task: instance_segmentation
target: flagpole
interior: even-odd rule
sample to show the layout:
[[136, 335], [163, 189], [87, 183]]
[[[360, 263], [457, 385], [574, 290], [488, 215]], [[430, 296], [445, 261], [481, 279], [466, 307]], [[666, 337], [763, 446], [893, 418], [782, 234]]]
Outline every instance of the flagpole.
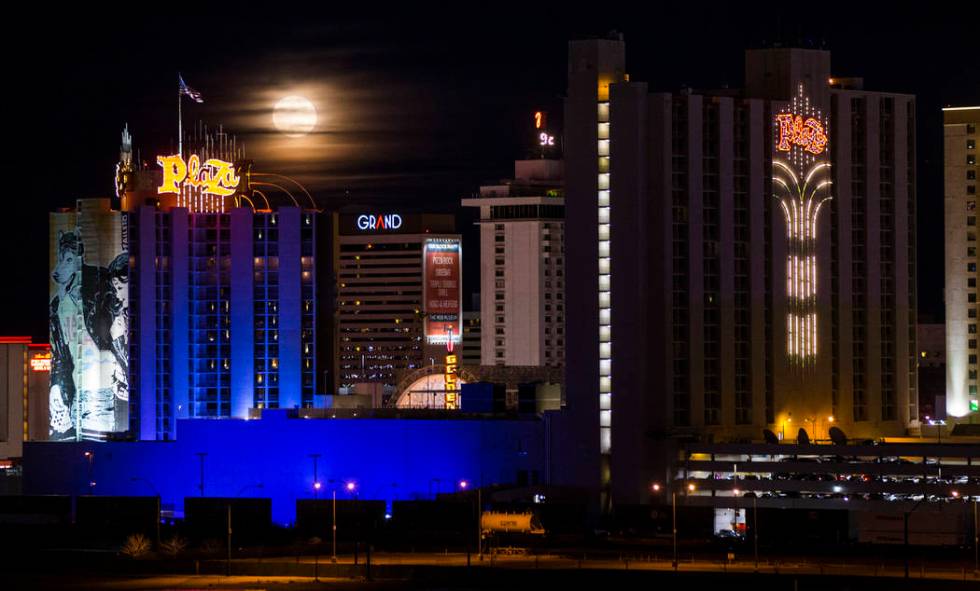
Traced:
[[[180, 86], [180, 82], [178, 85], [178, 155], [183, 156], [182, 147], [182, 112], [181, 114], [182, 106], [182, 94]], [[178, 73], [179, 82], [180, 80], [180, 74]]]

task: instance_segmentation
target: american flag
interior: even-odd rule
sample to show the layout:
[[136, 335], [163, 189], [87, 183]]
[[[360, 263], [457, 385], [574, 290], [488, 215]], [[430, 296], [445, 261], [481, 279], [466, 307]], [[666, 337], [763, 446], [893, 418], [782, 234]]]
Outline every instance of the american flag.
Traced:
[[184, 82], [183, 78], [179, 74], [179, 93], [187, 96], [199, 104], [204, 102], [202, 94], [198, 91], [190, 87]]

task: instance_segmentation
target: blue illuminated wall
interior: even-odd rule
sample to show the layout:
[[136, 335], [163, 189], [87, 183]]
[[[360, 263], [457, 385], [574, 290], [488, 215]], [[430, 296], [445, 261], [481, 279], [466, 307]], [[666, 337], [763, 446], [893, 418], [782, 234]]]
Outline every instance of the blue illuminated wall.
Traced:
[[89, 471], [84, 451], [94, 452], [91, 477], [97, 495], [160, 495], [162, 504], [183, 511], [183, 498], [200, 495], [200, 453], [205, 453], [205, 496], [272, 498], [274, 519], [277, 523], [288, 524], [295, 519], [295, 499], [313, 498], [313, 462], [309, 454], [318, 454], [318, 479], [324, 484], [319, 497], [329, 499], [332, 486], [338, 487], [338, 498], [349, 498], [343, 483], [355, 482], [359, 499], [395, 500], [424, 499], [438, 492], [451, 492], [463, 478], [475, 486], [547, 480], [544, 421], [540, 419], [511, 420], [319, 419], [288, 419], [285, 411], [266, 411], [261, 420], [178, 420], [179, 438], [175, 441], [80, 443], [26, 442], [24, 453], [24, 494], [88, 494]]

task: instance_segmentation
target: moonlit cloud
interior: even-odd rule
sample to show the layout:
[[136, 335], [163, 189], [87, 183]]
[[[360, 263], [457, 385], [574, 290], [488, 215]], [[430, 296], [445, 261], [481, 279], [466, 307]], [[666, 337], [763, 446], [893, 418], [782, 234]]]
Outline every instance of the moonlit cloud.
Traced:
[[[402, 78], [385, 64], [378, 64], [376, 48], [348, 48], [339, 51], [329, 50], [293, 51], [270, 54], [251, 64], [249, 76], [234, 72], [196, 81], [205, 93], [206, 104], [189, 106], [187, 120], [197, 117], [211, 125], [221, 124], [244, 144], [247, 156], [255, 162], [255, 170], [290, 175], [309, 187], [310, 191], [335, 192], [372, 185], [397, 186], [401, 181], [413, 185], [419, 183], [423, 176], [412, 170], [414, 163], [435, 161], [440, 150], [440, 140], [437, 108], [430, 93], [423, 84]], [[317, 111], [317, 122], [313, 130], [299, 137], [292, 137], [275, 128], [272, 111], [279, 100], [291, 94], [310, 99]], [[358, 68], [350, 65], [361, 61], [370, 62], [370, 67]], [[436, 164], [427, 176], [440, 175]]]

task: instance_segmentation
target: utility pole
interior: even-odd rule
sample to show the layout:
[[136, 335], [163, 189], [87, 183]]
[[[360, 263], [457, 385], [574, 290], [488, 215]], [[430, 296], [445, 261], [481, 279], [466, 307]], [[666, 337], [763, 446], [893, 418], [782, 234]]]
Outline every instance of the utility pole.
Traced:
[[482, 562], [482, 488], [477, 488], [477, 530], [478, 552], [478, 560]]
[[227, 506], [227, 548], [226, 571], [226, 576], [230, 576], [230, 565], [232, 550], [232, 523], [231, 519], [232, 515], [231, 502]]
[[335, 486], [332, 490], [332, 561], [335, 565], [337, 561], [337, 538], [336, 509], [336, 490]]
[[200, 496], [203, 497], [204, 495], [204, 482], [205, 458], [208, 454], [205, 452], [196, 452], [196, 454], [199, 458], [200, 468], [200, 475], [199, 486]]
[[904, 576], [907, 580], [909, 577], [909, 522], [910, 516], [922, 503], [926, 501], [927, 497], [925, 495], [923, 499], [919, 500], [910, 510], [904, 513]]
[[672, 565], [675, 571], [676, 571], [678, 567], [677, 546], [677, 532], [676, 509], [676, 491], [672, 491], [672, 513], [673, 557]]
[[757, 498], [753, 496], [753, 523], [754, 545], [755, 569], [756, 573], [758, 570], [759, 563], [758, 544], [758, 530], [757, 507]]
[[978, 501], [980, 497], [974, 497], [974, 534], [975, 562], [974, 573], [975, 575], [980, 574], [980, 529], [977, 528], [980, 526], [980, 521], [978, 521]]

